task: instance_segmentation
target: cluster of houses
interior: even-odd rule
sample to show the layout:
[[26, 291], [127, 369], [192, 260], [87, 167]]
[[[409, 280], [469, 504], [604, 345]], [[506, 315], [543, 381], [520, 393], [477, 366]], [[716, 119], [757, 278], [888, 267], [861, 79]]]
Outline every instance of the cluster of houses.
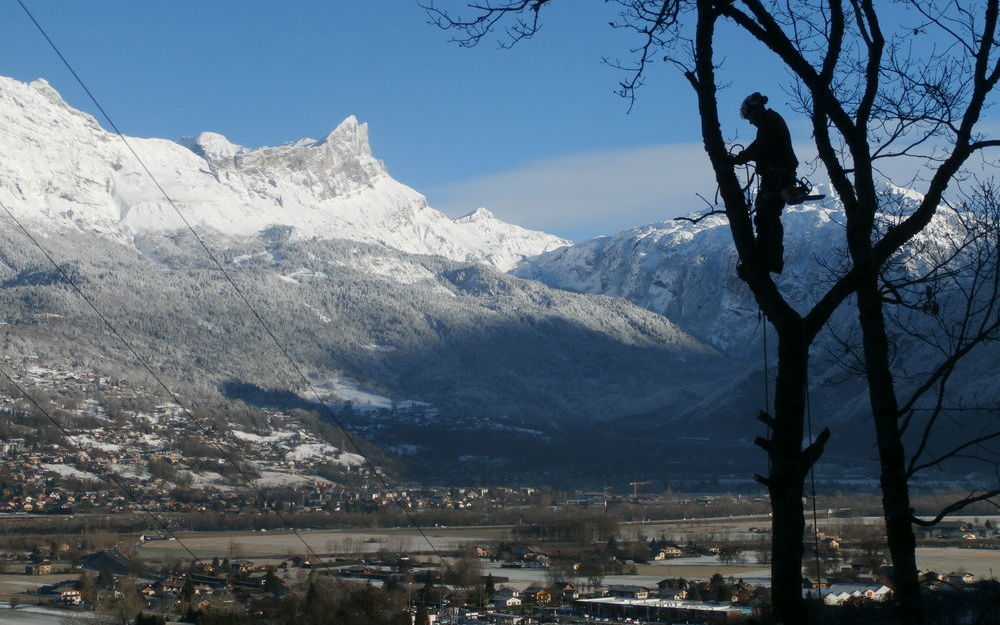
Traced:
[[[257, 597], [279, 597], [288, 590], [285, 581], [305, 579], [307, 570], [292, 575], [292, 569], [315, 569], [318, 573], [380, 586], [392, 581], [418, 585], [441, 577], [439, 564], [432, 562], [421, 563], [403, 555], [391, 561], [336, 565], [331, 562], [320, 565], [305, 556], [294, 556], [266, 567], [244, 559], [202, 561], [192, 565], [183, 572], [163, 573], [147, 570], [115, 548], [82, 557], [80, 567], [91, 572], [89, 584], [86, 576], [40, 588], [38, 594], [53, 603], [73, 607], [109, 600], [126, 579], [146, 607], [167, 614], [181, 606], [244, 609]], [[570, 581], [513, 588], [506, 577], [490, 575], [482, 578], [489, 594], [473, 602], [486, 601], [488, 608], [450, 608], [452, 621], [446, 618], [447, 609], [430, 610], [442, 616], [441, 622], [544, 623], [546, 613], [573, 614], [574, 618], [685, 621], [708, 623], [745, 623], [769, 602], [769, 589], [739, 580], [726, 580], [717, 575], [708, 580], [663, 579], [653, 587], [618, 583], [584, 590]], [[851, 583], [832, 580], [803, 589], [803, 594], [832, 606], [862, 602], [882, 602], [891, 597], [891, 587], [878, 581], [881, 576], [891, 577], [891, 570], [881, 570]], [[961, 590], [979, 582], [973, 574], [958, 572], [942, 574], [924, 570], [920, 580], [931, 591]], [[551, 557], [539, 548], [523, 547], [514, 554], [519, 561], [549, 563]], [[27, 574], [45, 575], [54, 572], [51, 560], [36, 557], [24, 566]], [[443, 588], [442, 604], [466, 605], [469, 593], [459, 588]], [[95, 587], [93, 573], [110, 574], [116, 578], [115, 587]], [[496, 555], [489, 547], [481, 544], [476, 554], [484, 558]], [[142, 537], [145, 541], [163, 538], [155, 535]]]
[[933, 526], [922, 528], [925, 538], [931, 539], [973, 541], [1000, 537], [1000, 523], [995, 524], [988, 519], [981, 524], [968, 520], [944, 520]]
[[[891, 588], [884, 584], [867, 582], [863, 583], [845, 583], [835, 582], [815, 588], [804, 589], [803, 593], [804, 597], [820, 598], [827, 605], [841, 605], [855, 601], [862, 600], [881, 602], [891, 598], [892, 592]], [[979, 580], [974, 574], [966, 572], [954, 572], [943, 574], [928, 570], [920, 572], [918, 579], [924, 588], [932, 592], [946, 592], [959, 591], [974, 586]]]
[[[247, 560], [201, 563], [184, 573], [168, 574], [144, 569], [117, 549], [113, 549], [85, 555], [80, 563], [81, 577], [41, 586], [33, 594], [40, 600], [67, 607], [92, 606], [113, 601], [131, 589], [147, 608], [167, 613], [177, 610], [182, 602], [196, 608], [238, 606], [243, 602], [247, 593], [279, 595], [288, 590], [273, 568], [257, 565]], [[51, 573], [51, 562], [43, 561], [29, 565], [33, 573], [46, 574], [46, 563]], [[286, 562], [281, 565], [287, 568], [291, 562]], [[102, 576], [108, 577], [102, 585]], [[130, 589], [122, 584], [132, 584]]]
[[510, 588], [504, 588], [496, 592], [491, 599], [490, 604], [501, 616], [503, 622], [519, 623], [536, 622], [529, 615], [545, 614], [546, 607], [556, 605], [567, 606], [572, 613], [587, 619], [630, 620], [626, 622], [661, 620], [681, 622], [724, 623], [745, 622], [767, 598], [767, 590], [739, 581], [725, 584], [724, 589], [727, 596], [722, 600], [691, 599], [688, 595], [712, 597], [719, 588], [711, 581], [693, 581], [671, 578], [660, 581], [655, 589], [637, 585], [612, 585], [581, 593], [573, 584], [561, 583], [548, 586], [530, 586], [520, 591]]
[[[18, 486], [0, 491], [0, 514], [68, 514], [94, 511], [118, 513], [140, 510], [171, 512], [258, 512], [260, 507], [226, 459], [217, 457], [219, 444], [232, 450], [260, 476], [257, 486], [274, 488], [278, 507], [295, 512], [346, 511], [370, 511], [402, 505], [409, 509], [495, 509], [527, 502], [536, 494], [534, 488], [427, 488], [415, 483], [388, 488], [371, 473], [372, 468], [363, 458], [314, 437], [294, 415], [279, 411], [266, 411], [266, 431], [223, 430], [192, 419], [180, 406], [162, 402], [130, 386], [128, 382], [60, 369], [36, 367], [22, 373], [22, 385], [53, 397], [49, 411], [58, 413], [70, 435], [69, 445], [33, 434], [15, 437], [0, 433], [0, 469]], [[32, 411], [22, 398], [0, 392], [0, 415], [7, 413], [15, 423], [19, 414]], [[351, 488], [344, 488], [329, 471], [331, 466], [350, 476]], [[116, 482], [125, 483], [137, 501], [125, 498]], [[191, 450], [200, 448], [213, 452], [201, 457]], [[176, 496], [179, 486], [184, 497]]]

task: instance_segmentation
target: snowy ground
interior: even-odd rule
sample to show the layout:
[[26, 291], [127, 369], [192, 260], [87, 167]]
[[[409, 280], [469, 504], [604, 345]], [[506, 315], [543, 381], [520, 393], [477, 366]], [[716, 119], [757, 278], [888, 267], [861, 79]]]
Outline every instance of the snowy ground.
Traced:
[[272, 471], [262, 471], [260, 477], [255, 481], [255, 485], [259, 487], [272, 487], [291, 486], [319, 482], [325, 482], [329, 483], [329, 481], [319, 476], [311, 475], [302, 475]]
[[43, 463], [38, 466], [45, 471], [50, 471], [58, 474], [64, 476], [72, 477], [84, 480], [99, 481], [103, 479], [95, 474], [80, 470], [71, 465], [48, 463]]
[[343, 465], [354, 466], [358, 466], [365, 463], [364, 457], [360, 455], [348, 452], [342, 452], [336, 447], [322, 443], [310, 443], [297, 446], [286, 454], [286, 459], [298, 461], [307, 460], [317, 458], [322, 458], [327, 461]]
[[65, 625], [69, 621], [79, 621], [80, 623], [93, 622], [95, 616], [94, 612], [76, 612], [68, 610], [59, 610], [29, 606], [21, 606], [12, 611], [8, 602], [0, 602], [0, 623], [14, 625]]

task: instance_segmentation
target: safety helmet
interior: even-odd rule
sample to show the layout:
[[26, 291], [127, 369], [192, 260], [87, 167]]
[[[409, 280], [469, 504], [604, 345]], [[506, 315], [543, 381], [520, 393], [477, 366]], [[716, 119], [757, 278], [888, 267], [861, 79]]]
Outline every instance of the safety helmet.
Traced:
[[741, 117], [748, 120], [763, 112], [764, 107], [768, 100], [767, 96], [765, 96], [758, 92], [754, 92], [745, 98], [742, 103], [740, 109], [740, 113]]

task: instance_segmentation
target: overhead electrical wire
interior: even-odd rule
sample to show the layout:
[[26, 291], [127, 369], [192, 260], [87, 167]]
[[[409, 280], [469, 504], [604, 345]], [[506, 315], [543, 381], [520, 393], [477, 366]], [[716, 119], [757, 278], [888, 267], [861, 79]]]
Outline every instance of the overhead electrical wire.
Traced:
[[[100, 319], [111, 334], [123, 344], [126, 349], [144, 369], [170, 397], [173, 402], [183, 411], [186, 417], [205, 433], [209, 433], [209, 429], [200, 418], [195, 416], [172, 390], [166, 384], [108, 318], [82, 290], [66, 269], [60, 265], [4, 203], [0, 200], [0, 207], [36, 248], [40, 250], [49, 262], [60, 274], [63, 279]], [[283, 523], [289, 526], [311, 555], [322, 562], [322, 560], [279, 510], [273, 504], [269, 503], [260, 488], [253, 483], [246, 471], [227, 448], [210, 437], [205, 438], [236, 470], [246, 483], [269, 509], [276, 513]], [[25, 394], [28, 399], [37, 405], [33, 398]]]
[[[393, 491], [386, 478], [363, 452], [359, 444], [309, 380], [270, 327], [192, 225], [169, 195], [114, 121], [42, 26], [27, 7], [22, 0], [16, 0], [22, 9], [106, 120], [116, 134], [136, 160], [215, 266], [274, 344], [278, 350], [329, 417], [342, 431], [349, 442], [362, 458], [370, 471], [387, 491]], [[433, 543], [423, 528], [399, 499], [391, 497], [412, 527], [417, 531], [450, 573], [451, 566]], [[144, 367], [183, 409], [183, 405], [140, 358]], [[315, 557], [319, 558], [297, 531], [292, 528], [298, 538]], [[237, 463], [238, 470], [248, 485], [257, 490]], [[118, 333], [113, 333], [126, 345], [138, 360], [138, 355]], [[271, 507], [284, 521], [284, 517], [275, 507]], [[109, 322], [102, 316], [105, 324], [111, 327]], [[88, 305], [97, 310], [88, 299]], [[60, 268], [64, 276], [69, 279], [68, 275]], [[185, 409], [186, 414], [191, 414]]]

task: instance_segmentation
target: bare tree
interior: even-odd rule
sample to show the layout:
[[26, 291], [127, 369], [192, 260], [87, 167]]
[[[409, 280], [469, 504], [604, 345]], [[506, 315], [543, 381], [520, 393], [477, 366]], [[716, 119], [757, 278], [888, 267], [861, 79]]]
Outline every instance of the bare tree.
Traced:
[[[809, 347], [837, 308], [854, 294], [861, 327], [862, 357], [879, 451], [886, 530], [897, 578], [896, 598], [901, 621], [921, 623], [908, 484], [914, 472], [993, 441], [988, 431], [936, 455], [919, 443], [908, 464], [902, 441], [918, 404], [898, 401], [886, 322], [887, 268], [939, 212], [947, 188], [961, 178], [971, 156], [1000, 145], [1000, 141], [983, 135], [981, 115], [1000, 77], [997, 46], [998, 0], [879, 3], [869, 0], [612, 0], [619, 10], [612, 27], [630, 29], [639, 37], [627, 61], [607, 61], [628, 72], [619, 92], [633, 99], [649, 64], [663, 57], [680, 68], [697, 95], [702, 135], [739, 258], [738, 272], [778, 335], [778, 355], [773, 414], [759, 414], [772, 433], [757, 441], [769, 457], [769, 475], [758, 477], [769, 489], [773, 509], [772, 574], [775, 618], [784, 622], [807, 622], [800, 592], [804, 520], [802, 501], [804, 479], [831, 435], [826, 429], [803, 446]], [[749, 204], [726, 147], [717, 100], [722, 68], [714, 53], [719, 23], [733, 24], [782, 62], [791, 77], [789, 91], [810, 119], [818, 158], [844, 206], [846, 243], [849, 260], [807, 313], [797, 311], [778, 288], [756, 248]], [[459, 44], [471, 47], [499, 28], [501, 45], [508, 46], [537, 34], [542, 10], [555, 0], [482, 0], [467, 4], [466, 16], [441, 8], [439, 1], [422, 3], [434, 23], [457, 32]], [[915, 207], [884, 228], [882, 165], [890, 159], [904, 161], [927, 191]], [[967, 347], [954, 350], [928, 385], [917, 388], [917, 399], [942, 386]], [[915, 37], [928, 37], [930, 44], [919, 48], [906, 44]], [[990, 495], [978, 492], [966, 498], [965, 503]], [[930, 417], [928, 433], [940, 417]]]

